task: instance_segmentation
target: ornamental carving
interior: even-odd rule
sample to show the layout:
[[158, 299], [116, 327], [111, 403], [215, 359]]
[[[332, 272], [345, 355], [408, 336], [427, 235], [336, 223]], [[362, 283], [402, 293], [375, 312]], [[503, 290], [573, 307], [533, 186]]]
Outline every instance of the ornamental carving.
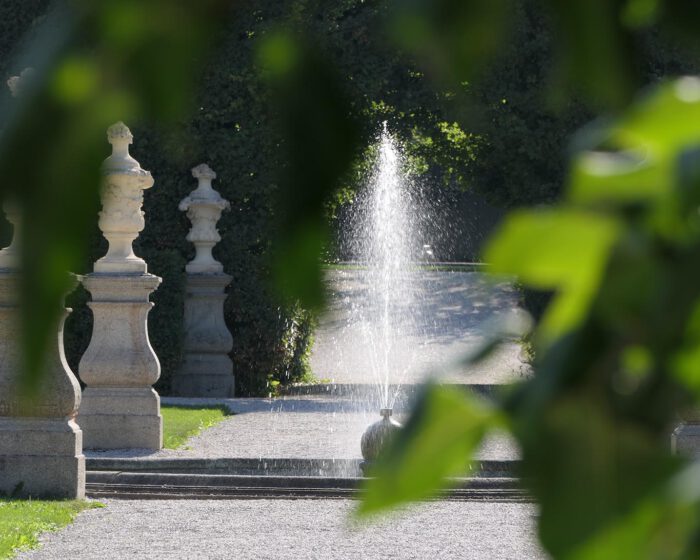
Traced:
[[129, 153], [129, 146], [133, 141], [133, 136], [127, 126], [120, 122], [111, 126], [107, 132], [107, 137], [112, 147], [112, 153], [103, 163], [103, 186], [101, 194], [102, 210], [99, 214], [98, 226], [109, 243], [108, 253], [95, 263], [95, 272], [110, 272], [143, 274], [147, 272], [146, 263], [134, 254], [132, 246], [133, 242], [145, 226], [144, 212], [142, 210], [144, 190], [153, 187], [154, 181], [150, 173], [142, 169], [139, 164]]
[[212, 249], [221, 239], [216, 226], [223, 211], [229, 209], [230, 205], [212, 186], [212, 180], [216, 178], [216, 174], [207, 164], [202, 164], [192, 169], [192, 174], [198, 181], [198, 187], [179, 203], [179, 209], [186, 212], [192, 226], [187, 236], [187, 240], [195, 244], [196, 256], [186, 267], [188, 273], [223, 273], [223, 266], [212, 256]]

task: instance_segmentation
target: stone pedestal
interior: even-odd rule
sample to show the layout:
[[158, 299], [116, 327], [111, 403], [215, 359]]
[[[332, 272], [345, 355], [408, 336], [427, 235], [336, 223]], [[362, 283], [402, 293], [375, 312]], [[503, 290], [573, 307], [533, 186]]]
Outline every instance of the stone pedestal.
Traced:
[[232, 397], [234, 393], [234, 377], [232, 373], [232, 362], [228, 355], [232, 347], [233, 340], [224, 322], [223, 305], [226, 295], [224, 291], [232, 278], [228, 275], [222, 274], [202, 275], [187, 275], [187, 297], [185, 303], [185, 340], [184, 345], [185, 357], [181, 368], [173, 378], [172, 388], [175, 395], [193, 397]]
[[99, 226], [109, 243], [109, 252], [95, 263], [94, 272], [80, 279], [93, 299], [89, 304], [94, 318], [92, 338], [79, 366], [80, 376], [86, 386], [78, 420], [84, 433], [85, 447], [101, 449], [134, 448], [160, 449], [162, 445], [162, 421], [159, 396], [151, 387], [160, 377], [160, 364], [149, 342], [147, 322], [148, 314], [153, 305], [148, 298], [161, 282], [161, 278], [147, 273], [147, 264], [133, 253], [132, 243], [145, 224], [142, 210], [143, 190], [153, 186], [153, 179], [127, 152], [132, 139], [130, 131], [122, 122], [109, 128], [108, 137], [114, 152], [103, 165], [104, 181]]
[[0, 493], [20, 497], [84, 498], [85, 492], [85, 460], [82, 450], [82, 432], [74, 420], [80, 401], [80, 387], [65, 359], [63, 348], [63, 325], [67, 311], [61, 319], [56, 337], [49, 346], [40, 386], [34, 395], [23, 398], [18, 381], [21, 370], [19, 341], [20, 311], [17, 298], [21, 275], [15, 270], [4, 268], [0, 270]]
[[124, 276], [94, 273], [81, 278], [83, 285], [92, 294], [92, 301], [88, 303], [94, 318], [93, 332], [90, 344], [81, 360], [79, 369], [82, 380], [87, 386], [84, 392], [79, 421], [85, 435], [85, 447], [105, 449], [132, 448], [160, 449], [162, 445], [162, 421], [159, 396], [151, 387], [160, 377], [160, 365], [148, 339], [147, 316], [153, 306], [148, 297], [160, 284], [160, 278], [149, 274]]
[[212, 187], [211, 182], [217, 176], [207, 165], [203, 164], [192, 169], [193, 176], [198, 179], [198, 187], [180, 203], [179, 209], [186, 212], [193, 225], [187, 237], [195, 246], [196, 257], [186, 265], [187, 279], [187, 294], [185, 304], [185, 357], [181, 368], [172, 379], [173, 394], [189, 397], [230, 397], [234, 395], [233, 365], [228, 355], [232, 348], [233, 340], [225, 324], [223, 308], [226, 297], [225, 290], [232, 277], [223, 273], [223, 266], [213, 258], [212, 249], [220, 240], [216, 225], [223, 211], [229, 208], [229, 204]]
[[694, 422], [687, 422], [679, 425], [674, 431], [671, 439], [673, 452], [682, 455], [693, 457], [700, 457], [700, 423]]
[[685, 410], [680, 415], [681, 422], [674, 431], [671, 436], [672, 451], [678, 454], [691, 457], [700, 457], [700, 410]]
[[85, 498], [85, 460], [82, 450], [82, 431], [73, 419], [51, 419], [27, 417], [0, 417], [0, 493], [17, 497], [80, 499]]

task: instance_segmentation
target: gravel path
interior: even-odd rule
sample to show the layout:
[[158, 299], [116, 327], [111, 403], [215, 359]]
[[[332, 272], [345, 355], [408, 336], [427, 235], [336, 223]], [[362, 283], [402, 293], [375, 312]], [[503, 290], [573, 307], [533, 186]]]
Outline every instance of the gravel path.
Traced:
[[163, 501], [128, 501], [108, 500], [106, 508], [86, 511], [79, 516], [74, 524], [60, 532], [42, 537], [43, 548], [18, 555], [23, 560], [63, 559], [136, 560], [142, 559], [329, 560], [373, 559], [508, 560], [544, 559], [534, 536], [534, 507], [530, 505], [480, 502], [439, 502], [425, 503], [370, 524], [352, 525], [348, 517], [356, 503], [344, 500]]
[[[490, 359], [472, 367], [453, 367], [453, 363], [473, 349], [483, 338], [485, 326], [491, 320], [518, 307], [518, 294], [511, 284], [503, 283], [494, 284], [485, 274], [475, 272], [415, 271], [415, 281], [421, 300], [399, 311], [397, 315], [405, 319], [397, 324], [402, 336], [394, 342], [390, 355], [392, 366], [390, 383], [421, 383], [428, 377], [440, 378], [443, 382], [492, 384], [507, 382], [526, 373], [527, 369], [520, 359], [520, 346], [514, 343], [505, 345]], [[311, 358], [311, 367], [317, 377], [336, 383], [375, 383], [378, 357], [373, 350], [373, 341], [378, 339], [380, 316], [377, 309], [366, 309], [367, 281], [361, 270], [332, 270], [327, 273], [329, 296], [328, 310], [319, 322]]]

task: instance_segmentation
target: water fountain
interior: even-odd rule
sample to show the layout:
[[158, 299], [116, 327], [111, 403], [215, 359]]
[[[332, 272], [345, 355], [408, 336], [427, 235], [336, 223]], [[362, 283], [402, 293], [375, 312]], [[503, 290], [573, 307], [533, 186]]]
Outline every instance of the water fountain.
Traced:
[[377, 388], [377, 401], [382, 419], [371, 425], [363, 435], [361, 445], [363, 457], [368, 462], [374, 461], [401, 425], [391, 417], [403, 376], [410, 365], [406, 355], [407, 351], [402, 345], [408, 331], [415, 332], [419, 327], [420, 287], [416, 280], [412, 264], [416, 258], [415, 251], [421, 248], [416, 220], [418, 208], [413, 195], [413, 189], [400, 148], [384, 124], [377, 147], [377, 156], [366, 188], [359, 198], [353, 218], [351, 232], [353, 251], [363, 266], [363, 283], [366, 287], [365, 296], [355, 310], [353, 319], [362, 323], [374, 381]]

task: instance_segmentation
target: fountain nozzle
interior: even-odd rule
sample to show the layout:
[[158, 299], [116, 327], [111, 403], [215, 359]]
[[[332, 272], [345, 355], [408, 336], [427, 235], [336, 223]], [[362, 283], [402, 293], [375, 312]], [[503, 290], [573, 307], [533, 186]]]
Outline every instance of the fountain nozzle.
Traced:
[[396, 421], [391, 418], [393, 410], [389, 407], [380, 409], [381, 419], [370, 425], [364, 433], [361, 440], [361, 447], [362, 455], [365, 460], [363, 465], [367, 466], [378, 458], [402, 426]]

